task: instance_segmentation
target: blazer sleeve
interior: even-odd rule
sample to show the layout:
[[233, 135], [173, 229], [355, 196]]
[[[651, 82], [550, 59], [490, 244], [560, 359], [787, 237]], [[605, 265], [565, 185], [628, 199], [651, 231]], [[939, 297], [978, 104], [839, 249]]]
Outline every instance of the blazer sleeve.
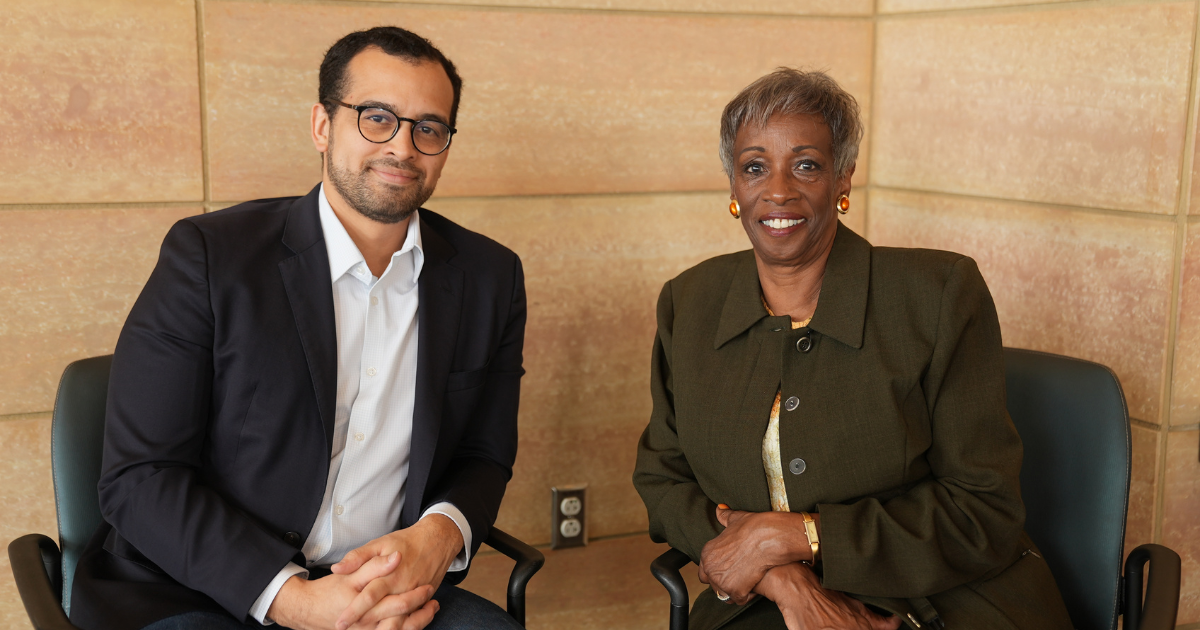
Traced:
[[704, 545], [724, 529], [715, 518], [716, 505], [702, 490], [680, 445], [676, 425], [671, 364], [672, 332], [674, 309], [671, 286], [668, 281], [660, 294], [657, 309], [657, 329], [651, 361], [651, 390], [653, 406], [650, 420], [639, 441], [633, 482], [648, 510], [650, 536], [656, 542], [666, 542], [698, 562]]
[[994, 303], [974, 261], [964, 257], [954, 264], [943, 289], [934, 348], [921, 385], [927, 405], [932, 441], [925, 455], [931, 475], [892, 499], [865, 498], [849, 504], [820, 504], [824, 587], [862, 595], [906, 598], [928, 596], [965, 583], [1006, 566], [1015, 556], [1025, 517], [1018, 484], [1022, 455], [1021, 441], [1006, 411], [1005, 379], [1000, 328]]
[[200, 476], [202, 451], [208, 427], [213, 381], [214, 316], [210, 305], [207, 254], [203, 235], [195, 224], [183, 219], [174, 225], [164, 240], [158, 263], [125, 323], [117, 344], [110, 377], [99, 502], [104, 519], [155, 566], [183, 585], [208, 595], [235, 617], [245, 621], [256, 597], [288, 561], [301, 558], [294, 549], [204, 484]]
[[[520, 380], [523, 375], [523, 344], [527, 314], [523, 270], [519, 259], [514, 253], [509, 283], [512, 288], [497, 349], [489, 362], [482, 392], [448, 466], [435, 487], [423, 501], [422, 511], [434, 504], [445, 501], [451, 503], [463, 513], [471, 527], [472, 543], [469, 558], [473, 559], [481, 543], [486, 540], [495, 521], [515, 460], [518, 442], [518, 418]], [[460, 582], [467, 575], [464, 570], [447, 574], [446, 580], [452, 584]]]

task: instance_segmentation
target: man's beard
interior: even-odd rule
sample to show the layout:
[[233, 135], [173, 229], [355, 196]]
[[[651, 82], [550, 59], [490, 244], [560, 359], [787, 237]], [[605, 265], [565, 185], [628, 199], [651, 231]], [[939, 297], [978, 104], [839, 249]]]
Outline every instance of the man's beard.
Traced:
[[[406, 162], [385, 158], [368, 161], [361, 172], [355, 173], [339, 167], [332, 159], [332, 141], [326, 154], [330, 179], [335, 189], [348, 204], [365, 217], [384, 224], [395, 224], [406, 220], [429, 199], [434, 189], [425, 187], [425, 173], [410, 162]], [[375, 165], [415, 173], [416, 181], [404, 187], [384, 183], [384, 192], [378, 193], [368, 180], [371, 176], [370, 167]]]

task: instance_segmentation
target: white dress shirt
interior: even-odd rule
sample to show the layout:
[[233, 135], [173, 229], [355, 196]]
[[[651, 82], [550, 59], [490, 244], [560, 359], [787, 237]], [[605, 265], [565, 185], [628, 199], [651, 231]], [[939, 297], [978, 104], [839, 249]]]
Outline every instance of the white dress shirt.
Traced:
[[[405, 496], [410, 456], [417, 367], [418, 325], [418, 281], [424, 261], [418, 213], [412, 214], [404, 243], [379, 278], [373, 276], [362, 255], [329, 204], [322, 185], [319, 195], [319, 213], [331, 271], [337, 345], [337, 387], [333, 443], [327, 484], [316, 521], [302, 549], [309, 567], [337, 563], [350, 551], [397, 528]], [[261, 623], [272, 623], [265, 615], [284, 582], [295, 574], [307, 577], [308, 569], [289, 562], [256, 600], [249, 613]], [[429, 507], [421, 518], [437, 512], [454, 520], [462, 534], [465, 546], [448, 570], [465, 570], [472, 541], [470, 527], [463, 514], [450, 503], [442, 502]]]

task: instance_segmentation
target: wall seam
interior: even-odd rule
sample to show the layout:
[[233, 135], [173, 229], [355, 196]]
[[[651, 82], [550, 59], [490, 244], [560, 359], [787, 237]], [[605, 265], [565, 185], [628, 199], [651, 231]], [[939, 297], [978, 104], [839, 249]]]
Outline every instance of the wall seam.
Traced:
[[872, 181], [875, 171], [873, 167], [874, 157], [873, 146], [874, 142], [876, 113], [879, 106], [878, 99], [879, 47], [879, 31], [878, 10], [879, 0], [872, 0], [871, 19], [872, 37], [870, 38], [872, 49], [870, 57], [871, 61], [870, 80], [870, 112], [866, 123], [869, 134], [869, 139], [867, 145], [867, 156], [868, 172], [867, 181], [864, 187], [863, 230], [863, 237], [870, 241], [871, 221], [871, 197], [873, 189]]
[[986, 6], [886, 12], [879, 14], [879, 17], [886, 19], [914, 19], [938, 17], [1004, 14], [1015, 14], [1019, 13], [1034, 14], [1043, 12], [1159, 4], [1168, 4], [1163, 0], [1094, 0], [1090, 1], [1071, 0], [1064, 2], [1051, 2], [1024, 4], [1014, 4], [995, 6]]
[[[207, 116], [208, 109], [207, 100], [206, 76], [205, 41], [204, 0], [195, 0], [196, 22], [196, 32], [198, 72], [198, 83], [200, 106], [200, 121], [204, 204], [211, 202], [212, 196], [209, 157], [209, 134]], [[204, 211], [208, 211], [206, 206]]]
[[21, 413], [5, 414], [0, 415], [0, 423], [8, 422], [12, 422], [24, 420], [40, 419], [52, 413], [52, 411], [46, 411], [24, 412]]
[[595, 13], [613, 15], [671, 17], [714, 17], [760, 19], [765, 18], [872, 21], [874, 16], [868, 13], [857, 14], [847, 13], [817, 14], [716, 11], [696, 11], [650, 10], [597, 7], [565, 7], [526, 5], [502, 5], [436, 2], [398, 2], [371, 0], [222, 0], [244, 4], [286, 4], [301, 5], [346, 6], [362, 8], [375, 7], [408, 8], [419, 9], [505, 12], [526, 12], [533, 11], [550, 13], [573, 14]]
[[1187, 124], [1181, 150], [1179, 186], [1174, 219], [1176, 227], [1173, 268], [1171, 305], [1162, 391], [1161, 429], [1158, 434], [1157, 457], [1155, 461], [1155, 490], [1152, 529], [1152, 541], [1159, 544], [1162, 540], [1165, 516], [1167, 452], [1172, 413], [1175, 356], [1182, 299], [1183, 271], [1192, 180], [1191, 171], [1193, 163], [1197, 118], [1197, 85], [1196, 78], [1199, 62], [1197, 48], [1200, 43], [1200, 2], [1193, 2], [1193, 42], [1188, 80]]
[[1111, 216], [1121, 216], [1135, 218], [1144, 218], [1156, 221], [1167, 222], [1177, 222], [1177, 218], [1174, 212], [1170, 214], [1156, 213], [1125, 209], [1075, 205], [1042, 201], [998, 197], [940, 190], [899, 187], [876, 184], [872, 184], [870, 189], [879, 191], [934, 195], [966, 200], [1029, 206], [1053, 210], [1064, 210]]

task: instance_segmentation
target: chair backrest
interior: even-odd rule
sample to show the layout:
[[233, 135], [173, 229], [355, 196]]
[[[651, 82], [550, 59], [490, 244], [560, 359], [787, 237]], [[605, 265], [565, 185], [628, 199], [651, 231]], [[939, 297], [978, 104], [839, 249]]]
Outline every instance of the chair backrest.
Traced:
[[1007, 408], [1024, 444], [1024, 459], [1021, 472], [1021, 489], [1027, 512], [1026, 531], [1041, 550], [1054, 575], [1075, 627], [1080, 630], [1116, 629], [1130, 472], [1131, 440], [1125, 399], [1116, 375], [1104, 365], [1052, 354], [1005, 348]]
[[77, 361], [67, 366], [60, 381], [53, 413], [51, 446], [53, 474], [60, 544], [62, 555], [63, 588], [62, 599], [64, 609], [69, 612], [73, 576], [81, 552], [101, 521], [97, 487], [100, 476], [108, 382], [112, 356], [107, 355]]

